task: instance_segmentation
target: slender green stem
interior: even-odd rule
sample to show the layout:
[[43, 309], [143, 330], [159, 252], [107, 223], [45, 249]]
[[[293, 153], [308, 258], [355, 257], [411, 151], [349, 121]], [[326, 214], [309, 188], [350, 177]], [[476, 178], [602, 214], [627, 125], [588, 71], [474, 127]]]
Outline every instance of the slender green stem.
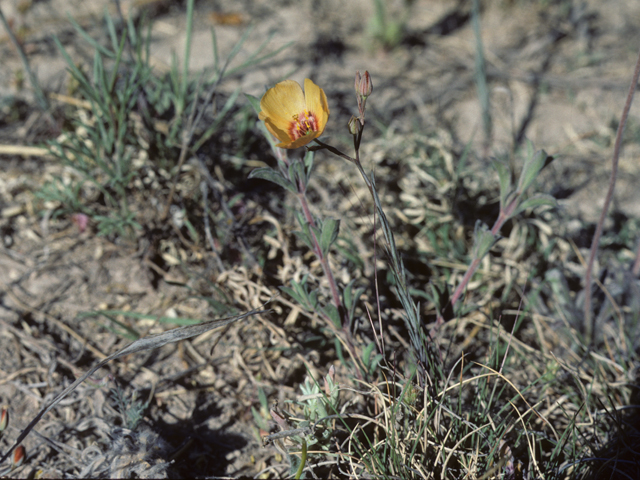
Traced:
[[307, 455], [307, 444], [305, 439], [302, 439], [302, 443], [301, 460], [299, 467], [296, 473], [295, 478], [296, 480], [300, 479], [306, 463]]
[[[355, 371], [358, 378], [362, 378], [361, 370], [365, 371], [359, 362], [357, 353], [353, 344], [353, 339], [346, 311], [343, 305], [334, 275], [331, 269], [328, 256], [324, 255], [320, 244], [314, 231], [316, 224], [310, 209], [306, 196], [306, 186], [301, 182], [297, 182], [296, 185], [298, 192], [298, 199], [302, 208], [305, 219], [310, 227], [314, 227], [309, 229], [313, 246], [313, 250], [321, 265], [330, 287], [333, 303], [337, 310], [340, 317], [341, 326], [345, 336], [345, 344], [353, 360], [357, 367]], [[327, 319], [332, 322], [331, 318]]]

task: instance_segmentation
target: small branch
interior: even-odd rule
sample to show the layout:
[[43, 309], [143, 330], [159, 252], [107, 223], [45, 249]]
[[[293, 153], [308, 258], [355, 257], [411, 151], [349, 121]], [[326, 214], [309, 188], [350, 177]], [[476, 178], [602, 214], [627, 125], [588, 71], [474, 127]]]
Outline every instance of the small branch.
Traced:
[[320, 146], [324, 149], [326, 149], [338, 156], [344, 159], [353, 163], [356, 163], [356, 159], [353, 158], [344, 153], [337, 149], [316, 139], [314, 141]]
[[614, 148], [612, 160], [612, 168], [609, 187], [597, 226], [592, 240], [585, 278], [584, 324], [585, 332], [586, 337], [590, 343], [594, 343], [595, 317], [592, 319], [592, 295], [591, 290], [593, 266], [599, 245], [600, 238], [602, 234], [604, 222], [614, 193], [618, 167], [621, 146], [628, 115], [633, 99], [637, 83], [640, 76], [640, 53], [639, 53], [635, 69], [618, 128]]

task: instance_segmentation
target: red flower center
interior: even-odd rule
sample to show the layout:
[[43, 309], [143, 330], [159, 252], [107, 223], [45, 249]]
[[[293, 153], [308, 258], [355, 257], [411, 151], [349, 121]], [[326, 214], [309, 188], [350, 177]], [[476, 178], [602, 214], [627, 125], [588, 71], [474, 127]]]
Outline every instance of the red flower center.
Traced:
[[289, 133], [290, 138], [294, 141], [312, 131], [318, 131], [318, 122], [315, 114], [305, 110], [301, 113], [293, 116], [293, 120], [290, 124]]

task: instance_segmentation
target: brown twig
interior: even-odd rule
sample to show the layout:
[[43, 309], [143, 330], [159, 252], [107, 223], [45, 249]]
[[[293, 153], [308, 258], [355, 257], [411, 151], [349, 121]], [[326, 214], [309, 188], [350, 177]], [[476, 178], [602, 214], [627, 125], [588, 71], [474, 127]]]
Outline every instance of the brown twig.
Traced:
[[640, 53], [639, 53], [635, 69], [618, 128], [614, 148], [612, 160], [612, 168], [609, 187], [597, 226], [592, 241], [585, 277], [584, 323], [585, 335], [590, 343], [594, 342], [595, 319], [592, 316], [592, 295], [591, 290], [593, 266], [599, 245], [600, 238], [602, 234], [604, 222], [613, 196], [616, 180], [621, 146], [628, 115], [633, 99], [640, 74]]

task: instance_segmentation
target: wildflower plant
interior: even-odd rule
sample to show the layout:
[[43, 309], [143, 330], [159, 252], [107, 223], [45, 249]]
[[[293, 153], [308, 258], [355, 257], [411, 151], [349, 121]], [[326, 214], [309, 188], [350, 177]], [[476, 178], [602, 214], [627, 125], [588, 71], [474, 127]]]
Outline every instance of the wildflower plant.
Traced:
[[[295, 82], [287, 80], [268, 90], [261, 100], [248, 96], [263, 123], [259, 126], [267, 137], [277, 161], [276, 168], [258, 168], [249, 176], [271, 181], [297, 195], [302, 212], [296, 215], [301, 229], [297, 235], [319, 259], [329, 285], [331, 303], [326, 303], [318, 291], [308, 286], [306, 277], [281, 288], [302, 307], [323, 317], [334, 332], [351, 356], [353, 372], [358, 378], [371, 381], [376, 401], [390, 417], [384, 448], [360, 428], [347, 427], [363, 466], [369, 472], [387, 472], [404, 477], [420, 476], [417, 470], [410, 468], [398, 451], [406, 448], [422, 456], [425, 465], [462, 465], [452, 461], [451, 455], [440, 457], [415, 432], [420, 431], [434, 438], [442, 438], [445, 426], [452, 433], [458, 447], [466, 438], [472, 438], [488, 451], [485, 467], [491, 467], [496, 462], [508, 469], [514, 464], [509, 445], [501, 441], [499, 450], [492, 447], [513, 428], [505, 419], [495, 424], [479, 426], [488, 409], [504, 391], [480, 374], [472, 378], [479, 394], [476, 412], [470, 418], [475, 424], [463, 419], [460, 400], [466, 395], [462, 383], [455, 385], [445, 369], [448, 361], [441, 346], [442, 340], [439, 328], [461, 311], [456, 306], [482, 260], [500, 239], [500, 231], [505, 222], [520, 213], [541, 206], [554, 205], [553, 197], [541, 194], [528, 194], [537, 176], [550, 158], [544, 151], [535, 152], [529, 143], [524, 164], [515, 186], [511, 182], [513, 174], [503, 162], [494, 161], [500, 184], [500, 208], [498, 217], [491, 229], [479, 220], [473, 233], [474, 241], [470, 252], [471, 264], [452, 294], [449, 285], [431, 284], [431, 298], [439, 313], [430, 331], [424, 325], [419, 304], [414, 301], [412, 287], [392, 230], [378, 193], [374, 176], [365, 172], [359, 155], [366, 119], [367, 102], [373, 91], [373, 83], [369, 72], [356, 72], [354, 84], [358, 113], [349, 120], [347, 128], [353, 139], [354, 155], [350, 156], [319, 139], [328, 120], [329, 109], [324, 92], [309, 79], [305, 80], [305, 91]], [[360, 290], [354, 294], [352, 282], [344, 288], [335, 281], [328, 259], [332, 246], [338, 237], [340, 223], [338, 219], [321, 219], [312, 215], [306, 196], [307, 186], [313, 171], [314, 153], [322, 149], [350, 162], [356, 167], [370, 193], [384, 241], [384, 250], [391, 276], [387, 278], [401, 303], [404, 322], [409, 336], [410, 353], [413, 361], [408, 375], [404, 376], [391, 367], [385, 347], [383, 327], [365, 348], [356, 344], [351, 332]], [[315, 419], [332, 418], [332, 412], [323, 407], [330, 405], [337, 411], [328, 394], [321, 399], [319, 387], [307, 381], [303, 386], [303, 420], [298, 421], [298, 429], [292, 429], [284, 418], [272, 412], [272, 417], [283, 430], [306, 435], [295, 442], [305, 458], [310, 426]], [[503, 353], [503, 358], [494, 355], [487, 357], [484, 369], [502, 379], [500, 371], [509, 354], [497, 339], [491, 351]], [[287, 151], [307, 145], [306, 155], [289, 158]], [[394, 401], [389, 381], [402, 387], [403, 393]], [[386, 379], [383, 388], [373, 387], [380, 374]], [[444, 411], [452, 413], [444, 423], [438, 420]], [[292, 473], [303, 463], [291, 462]], [[458, 394], [443, 394], [457, 388]], [[426, 397], [419, 398], [421, 389]], [[421, 400], [422, 410], [416, 409]]]
[[[306, 309], [319, 313], [336, 333], [336, 347], [340, 350], [343, 344], [350, 353], [354, 362], [359, 365], [351, 336], [352, 310], [345, 309], [342, 293], [331, 269], [328, 254], [338, 238], [340, 223], [338, 219], [321, 219], [313, 215], [307, 197], [307, 187], [313, 169], [314, 153], [310, 150], [302, 157], [289, 158], [287, 152], [291, 149], [298, 148], [307, 144], [322, 134], [329, 116], [329, 109], [325, 93], [310, 80], [305, 79], [305, 92], [296, 82], [287, 80], [268, 90], [260, 101], [249, 95], [247, 96], [261, 119], [263, 131], [270, 144], [277, 161], [277, 168], [259, 168], [252, 171], [249, 178], [261, 178], [277, 184], [296, 195], [302, 211], [296, 215], [301, 230], [296, 234], [311, 249], [320, 262], [330, 288], [331, 303], [324, 304], [319, 301], [318, 294], [308, 288], [305, 277], [301, 282], [294, 282], [291, 287], [284, 286], [284, 290], [297, 300]], [[360, 376], [361, 367], [357, 366], [357, 371]], [[281, 142], [277, 144], [273, 137]]]

